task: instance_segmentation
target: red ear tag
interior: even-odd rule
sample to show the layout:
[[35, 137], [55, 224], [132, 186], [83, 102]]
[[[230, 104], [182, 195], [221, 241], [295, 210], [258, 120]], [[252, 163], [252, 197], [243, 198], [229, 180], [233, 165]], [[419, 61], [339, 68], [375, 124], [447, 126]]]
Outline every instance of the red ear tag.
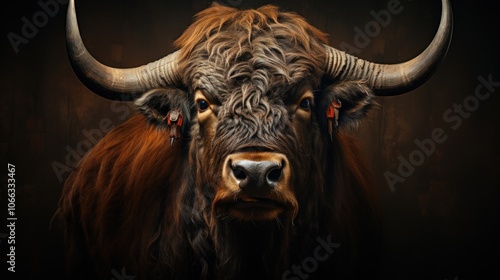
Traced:
[[331, 141], [333, 141], [333, 131], [338, 127], [339, 111], [340, 107], [341, 109], [341, 102], [337, 100], [333, 100], [331, 104], [328, 107], [326, 111], [326, 115], [328, 123], [328, 131], [330, 138]]
[[180, 110], [178, 109], [171, 109], [173, 110], [169, 111], [166, 117], [167, 123], [167, 129], [169, 130], [170, 138], [170, 145], [173, 145], [174, 141], [180, 137], [180, 134], [183, 121], [183, 116]]

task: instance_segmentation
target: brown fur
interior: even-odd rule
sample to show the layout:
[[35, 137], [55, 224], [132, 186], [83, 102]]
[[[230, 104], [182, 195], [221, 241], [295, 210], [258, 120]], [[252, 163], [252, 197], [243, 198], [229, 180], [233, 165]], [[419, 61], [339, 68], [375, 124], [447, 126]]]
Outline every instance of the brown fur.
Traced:
[[[316, 28], [310, 25], [301, 17], [293, 13], [280, 12], [276, 6], [268, 5], [262, 7], [254, 10], [240, 10], [224, 6], [214, 3], [212, 7], [204, 10], [197, 14], [195, 18], [196, 23], [187, 28], [185, 32], [176, 40], [175, 45], [182, 49], [182, 61], [191, 55], [193, 50], [203, 42], [208, 40], [209, 44], [203, 44], [207, 50], [214, 50], [211, 44], [211, 40], [215, 39], [214, 33], [224, 30], [245, 35], [224, 39], [235, 40], [237, 37], [241, 42], [245, 41], [249, 42], [262, 31], [267, 31], [273, 28], [276, 32], [275, 37], [285, 37], [291, 41], [301, 45], [311, 54], [323, 57], [325, 53], [314, 53], [314, 41], [309, 40], [312, 37], [323, 43], [327, 43], [327, 35]], [[296, 28], [291, 31], [290, 27]]]
[[[144, 117], [137, 115], [123, 125], [109, 133], [82, 161], [66, 182], [58, 213], [64, 220], [70, 255], [69, 261], [73, 264], [83, 261], [81, 272], [85, 272], [94, 266], [100, 276], [108, 275], [115, 259], [120, 258], [120, 266], [114, 267], [119, 271], [124, 264], [121, 259], [138, 259], [140, 263], [132, 262], [125, 264], [137, 269], [151, 262], [152, 246], [163, 233], [165, 225], [173, 223], [176, 209], [173, 205], [180, 184], [183, 165], [180, 149], [170, 149], [167, 133], [146, 124]], [[84, 247], [88, 254], [79, 255]]]

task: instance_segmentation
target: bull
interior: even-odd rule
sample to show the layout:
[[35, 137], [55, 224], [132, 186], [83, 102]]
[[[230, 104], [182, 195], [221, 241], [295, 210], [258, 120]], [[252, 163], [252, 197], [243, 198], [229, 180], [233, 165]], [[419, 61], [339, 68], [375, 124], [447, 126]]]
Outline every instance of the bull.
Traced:
[[175, 43], [178, 50], [154, 62], [135, 68], [115, 68], [101, 64], [85, 48], [78, 29], [74, 1], [70, 0], [67, 18], [67, 49], [74, 72], [87, 87], [101, 96], [113, 100], [134, 100], [138, 113], [109, 133], [84, 157], [65, 183], [57, 212], [64, 230], [70, 279], [111, 279], [120, 270], [141, 279], [315, 279], [325, 279], [325, 275], [349, 279], [368, 276], [369, 268], [375, 266], [380, 224], [373, 175], [350, 133], [374, 105], [376, 97], [403, 94], [420, 86], [431, 76], [445, 56], [451, 40], [452, 16], [449, 1], [443, 0], [440, 25], [434, 39], [422, 53], [407, 62], [389, 65], [365, 61], [329, 46], [326, 34], [309, 24], [300, 16], [269, 5], [256, 9], [240, 10], [215, 4], [200, 13]]

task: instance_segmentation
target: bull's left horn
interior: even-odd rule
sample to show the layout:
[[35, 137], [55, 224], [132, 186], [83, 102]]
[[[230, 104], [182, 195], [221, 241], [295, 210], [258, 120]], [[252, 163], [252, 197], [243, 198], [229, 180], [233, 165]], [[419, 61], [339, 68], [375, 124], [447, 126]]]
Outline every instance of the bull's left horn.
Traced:
[[367, 61], [353, 56], [329, 46], [325, 46], [326, 50], [326, 65], [325, 74], [337, 80], [365, 80], [369, 86], [373, 88], [375, 95], [385, 96], [403, 94], [416, 88], [425, 82], [436, 69], [439, 64], [445, 57], [451, 41], [453, 26], [453, 20], [451, 6], [448, 0], [442, 0], [442, 11], [440, 25], [438, 30], [433, 40], [427, 48], [418, 56], [406, 62], [398, 64], [379, 64]]
[[155, 88], [178, 85], [181, 80], [178, 73], [178, 61], [179, 51], [174, 52], [163, 58], [145, 65], [133, 68], [115, 68], [104, 65], [95, 59], [87, 50], [81, 38], [77, 21], [74, 0], [70, 0], [68, 8], [66, 28], [66, 37], [68, 55], [72, 66], [79, 79], [90, 89], [101, 96], [113, 100], [132, 100], [137, 98], [141, 94], [151, 89]]

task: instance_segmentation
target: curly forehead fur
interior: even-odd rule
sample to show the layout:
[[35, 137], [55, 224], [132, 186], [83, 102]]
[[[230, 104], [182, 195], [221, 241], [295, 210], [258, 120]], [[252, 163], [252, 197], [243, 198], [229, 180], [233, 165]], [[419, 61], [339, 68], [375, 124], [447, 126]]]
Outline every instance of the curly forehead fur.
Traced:
[[181, 68], [184, 72], [185, 84], [189, 85], [195, 89], [202, 89], [220, 94], [229, 93], [236, 88], [240, 88], [242, 84], [252, 84], [250, 88], [246, 87], [248, 91], [263, 93], [272, 92], [307, 79], [313, 84], [318, 84], [322, 71], [321, 67], [325, 54], [323, 45], [327, 40], [326, 34], [311, 26], [301, 17], [294, 13], [280, 12], [277, 7], [269, 5], [253, 10], [239, 10], [216, 4], [198, 14], [195, 21], [175, 43], [181, 50]]

